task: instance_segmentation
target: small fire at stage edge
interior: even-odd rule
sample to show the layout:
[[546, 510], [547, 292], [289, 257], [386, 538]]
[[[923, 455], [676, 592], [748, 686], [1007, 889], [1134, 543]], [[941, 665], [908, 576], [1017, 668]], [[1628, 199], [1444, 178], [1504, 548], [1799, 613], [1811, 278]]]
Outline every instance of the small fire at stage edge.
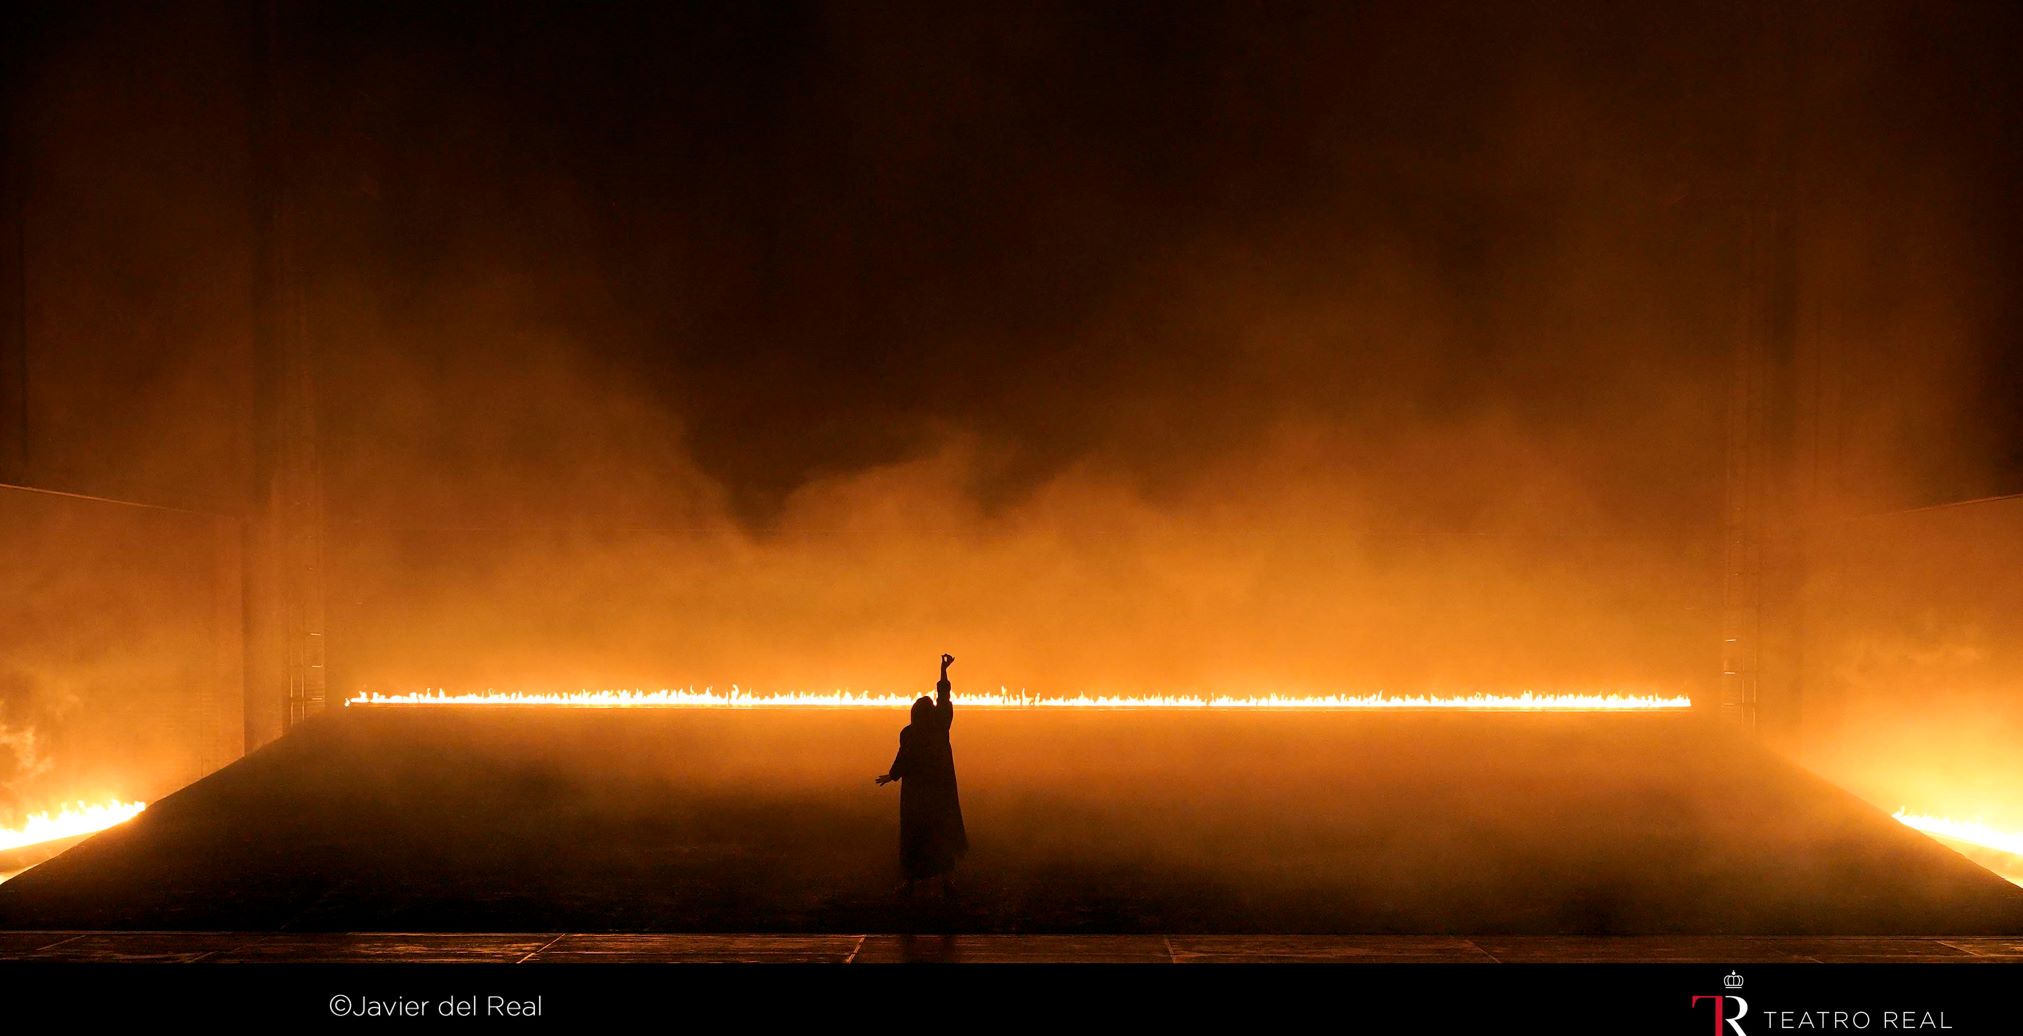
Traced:
[[1920, 814], [1900, 808], [1892, 814], [1893, 818], [1906, 826], [1945, 842], [1976, 851], [1967, 853], [1971, 859], [2015, 884], [2023, 887], [2023, 831], [2003, 831], [1980, 821], [1964, 821], [1949, 817]]
[[128, 802], [114, 800], [93, 805], [82, 801], [62, 807], [53, 814], [48, 811], [28, 815], [21, 826], [12, 828], [0, 827], [0, 852], [95, 833], [127, 821], [144, 810], [147, 804], [138, 801]]
[[29, 814], [16, 826], [0, 826], [0, 883], [4, 883], [23, 871], [68, 848], [68, 844], [129, 821], [146, 809], [146, 802], [110, 799], [97, 803], [77, 801], [49, 810]]

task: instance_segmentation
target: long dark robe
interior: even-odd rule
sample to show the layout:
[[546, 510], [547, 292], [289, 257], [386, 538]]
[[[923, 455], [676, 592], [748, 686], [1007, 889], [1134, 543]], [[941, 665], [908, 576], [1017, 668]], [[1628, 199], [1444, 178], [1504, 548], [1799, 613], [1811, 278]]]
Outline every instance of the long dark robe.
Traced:
[[901, 780], [900, 856], [906, 877], [916, 879], [949, 873], [969, 846], [960, 806], [950, 739], [953, 711], [946, 683], [941, 683], [934, 708], [916, 713], [916, 720], [901, 731], [899, 751], [889, 772]]

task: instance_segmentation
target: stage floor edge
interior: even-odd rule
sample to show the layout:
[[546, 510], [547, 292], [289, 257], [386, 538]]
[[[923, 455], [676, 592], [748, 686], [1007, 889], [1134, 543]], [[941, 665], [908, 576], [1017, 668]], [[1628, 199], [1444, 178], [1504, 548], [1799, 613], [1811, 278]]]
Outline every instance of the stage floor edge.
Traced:
[[1220, 963], [1570, 963], [1621, 962], [1704, 963], [2023, 963], [2023, 937], [1871, 936], [1365, 936], [1125, 935], [521, 933], [62, 932], [0, 931], [0, 962], [139, 963], [662, 963]]

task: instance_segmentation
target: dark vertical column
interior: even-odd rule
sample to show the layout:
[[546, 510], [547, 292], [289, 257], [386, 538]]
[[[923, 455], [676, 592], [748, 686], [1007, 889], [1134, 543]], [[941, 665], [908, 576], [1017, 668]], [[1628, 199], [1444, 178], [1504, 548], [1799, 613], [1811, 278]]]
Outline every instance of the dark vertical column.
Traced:
[[28, 357], [26, 333], [26, 225], [28, 188], [24, 68], [25, 34], [16, 30], [0, 42], [0, 123], [0, 483], [31, 483], [29, 442]]
[[287, 25], [279, 5], [265, 4], [255, 31], [251, 112], [256, 215], [254, 487], [249, 508], [244, 551], [247, 749], [277, 738], [288, 726], [320, 711], [324, 704], [322, 499], [317, 437], [316, 396], [295, 242], [297, 211], [295, 142], [289, 116], [291, 68], [286, 51]]
[[1780, 175], [1770, 182], [1757, 216], [1749, 269], [1748, 322], [1759, 380], [1755, 486], [1756, 604], [1753, 693], [1747, 702], [1751, 727], [1772, 740], [1787, 740], [1794, 732], [1804, 704], [1802, 606], [1799, 592], [1804, 582], [1804, 534], [1807, 518], [1801, 479], [1800, 429], [1805, 401], [1799, 391], [1799, 361], [1796, 328], [1796, 223], [1787, 180]]
[[1733, 350], [1726, 433], [1723, 538], [1722, 678], [1719, 705], [1723, 717], [1754, 731], [1759, 684], [1761, 569], [1763, 506], [1764, 345], [1750, 317], [1757, 311], [1753, 257], [1758, 253], [1757, 214], [1745, 208], [1742, 239], [1739, 243], [1743, 289]]
[[1839, 377], [1833, 346], [1819, 335], [1819, 320], [1802, 318], [1818, 291], [1805, 287], [1804, 169], [1815, 138], [1807, 112], [1811, 78], [1806, 59], [1817, 41], [1808, 4], [1766, 5], [1759, 10], [1760, 58], [1751, 95], [1756, 98], [1754, 154], [1743, 227], [1741, 320], [1729, 437], [1729, 619], [1723, 641], [1728, 660], [1724, 703], [1751, 729], [1788, 746], [1800, 738], [1818, 681], [1808, 658], [1818, 603], [1813, 590], [1820, 553], [1818, 535], [1832, 506], [1836, 451], [1830, 438]]
[[1844, 406], [1848, 337], [1829, 309], [1839, 290], [1826, 280], [1833, 265], [1818, 232], [1823, 185], [1837, 173], [1825, 159], [1827, 138], [1821, 127], [1830, 79], [1818, 72], [1847, 59], [1835, 50], [1844, 20], [1826, 6], [1811, 2], [1793, 8], [1792, 105], [1792, 154], [1788, 178], [1794, 234], [1790, 251], [1792, 372], [1791, 472], [1795, 562], [1789, 583], [1792, 699], [1776, 731], [1792, 748], [1803, 749], [1838, 737], [1842, 694], [1829, 660], [1832, 641], [1842, 620], [1841, 599], [1846, 560], [1846, 521], [1849, 510], [1844, 483]]
[[251, 750], [280, 736], [285, 729], [288, 677], [279, 555], [282, 420], [280, 343], [283, 287], [278, 255], [281, 179], [276, 72], [274, 11], [264, 6], [251, 28], [253, 53], [249, 65], [249, 140], [254, 228], [252, 431], [252, 478], [243, 527], [245, 694], [244, 712], [246, 749]]
[[1721, 710], [1748, 730], [1778, 736], [1789, 733], [1802, 701], [1797, 589], [1803, 583], [1800, 531], [1804, 523], [1797, 477], [1799, 429], [1796, 342], [1798, 228], [1794, 174], [1801, 130], [1796, 94], [1801, 18], [1796, 5], [1767, 5], [1745, 13], [1744, 30], [1750, 35], [1752, 111], [1742, 113], [1750, 128], [1748, 168], [1742, 188], [1737, 258], [1740, 280], [1726, 442], [1727, 457], [1723, 531], [1724, 578]]

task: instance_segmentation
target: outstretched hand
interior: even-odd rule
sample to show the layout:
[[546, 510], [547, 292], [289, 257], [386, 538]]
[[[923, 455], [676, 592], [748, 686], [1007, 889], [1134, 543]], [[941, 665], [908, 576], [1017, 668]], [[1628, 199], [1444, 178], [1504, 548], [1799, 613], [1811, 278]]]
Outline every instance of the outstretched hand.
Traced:
[[894, 782], [897, 778], [888, 773], [879, 775], [874, 778], [874, 783], [881, 786]]
[[954, 655], [945, 653], [941, 655], [941, 665], [944, 670], [950, 666], [954, 660]]

